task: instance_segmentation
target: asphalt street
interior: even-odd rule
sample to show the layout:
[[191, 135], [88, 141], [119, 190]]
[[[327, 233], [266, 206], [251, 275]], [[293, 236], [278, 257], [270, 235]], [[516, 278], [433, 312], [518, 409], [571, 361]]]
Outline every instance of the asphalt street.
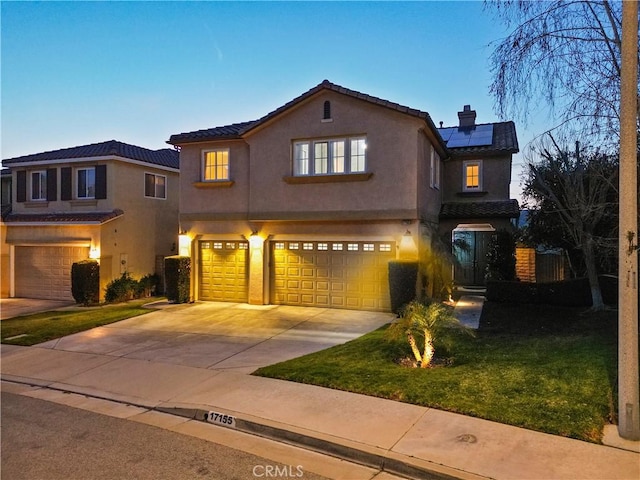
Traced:
[[120, 479], [143, 480], [199, 479], [236, 480], [271, 478], [321, 480], [325, 478], [305, 470], [303, 465], [285, 465], [228, 447], [155, 427], [99, 414], [33, 398], [1, 392], [2, 478], [17, 480], [83, 480], [90, 479], [101, 480]]

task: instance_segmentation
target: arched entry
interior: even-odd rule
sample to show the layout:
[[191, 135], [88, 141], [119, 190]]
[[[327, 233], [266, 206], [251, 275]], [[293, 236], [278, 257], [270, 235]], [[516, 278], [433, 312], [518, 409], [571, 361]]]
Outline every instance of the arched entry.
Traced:
[[485, 278], [487, 263], [487, 253], [492, 234], [496, 230], [491, 224], [460, 224], [452, 231], [453, 253], [455, 258], [453, 275], [454, 281], [457, 285], [470, 286], [480, 286], [485, 284]]

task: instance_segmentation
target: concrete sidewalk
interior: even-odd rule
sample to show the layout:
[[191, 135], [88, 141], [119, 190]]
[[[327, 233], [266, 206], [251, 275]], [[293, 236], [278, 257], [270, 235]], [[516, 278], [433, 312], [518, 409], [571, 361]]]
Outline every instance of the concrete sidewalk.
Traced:
[[[204, 414], [212, 411], [235, 416], [235, 429], [300, 445], [411, 478], [516, 479], [640, 479], [640, 453], [582, 442], [428, 408], [313, 386], [251, 376], [235, 371], [216, 370], [136, 359], [58, 350], [47, 348], [2, 345], [2, 380], [14, 387], [18, 384], [35, 386], [22, 393], [40, 397], [45, 392], [71, 392], [187, 417], [193, 425], [204, 419]], [[229, 427], [219, 426], [220, 436]]]

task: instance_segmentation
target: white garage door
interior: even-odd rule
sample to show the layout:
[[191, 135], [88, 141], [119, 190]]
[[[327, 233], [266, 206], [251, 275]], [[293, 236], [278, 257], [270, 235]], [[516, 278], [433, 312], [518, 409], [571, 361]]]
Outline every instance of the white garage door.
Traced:
[[388, 261], [395, 259], [395, 242], [354, 242], [345, 241], [329, 242], [293, 241], [291, 242], [271, 242], [271, 252], [274, 266], [271, 281], [271, 303], [278, 304], [371, 310], [386, 311], [390, 310], [390, 301], [388, 277]]
[[15, 293], [16, 297], [68, 300], [73, 301], [71, 289], [71, 267], [73, 263], [87, 259], [89, 255], [89, 247], [55, 246], [16, 246], [15, 251]]

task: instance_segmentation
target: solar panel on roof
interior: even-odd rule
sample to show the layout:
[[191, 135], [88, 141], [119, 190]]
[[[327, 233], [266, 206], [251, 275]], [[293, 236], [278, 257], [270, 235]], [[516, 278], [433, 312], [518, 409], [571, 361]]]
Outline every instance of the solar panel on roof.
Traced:
[[471, 147], [492, 145], [493, 141], [493, 124], [487, 125], [478, 125], [474, 127], [465, 128], [451, 127], [439, 129], [439, 131], [448, 148], [454, 148]]

